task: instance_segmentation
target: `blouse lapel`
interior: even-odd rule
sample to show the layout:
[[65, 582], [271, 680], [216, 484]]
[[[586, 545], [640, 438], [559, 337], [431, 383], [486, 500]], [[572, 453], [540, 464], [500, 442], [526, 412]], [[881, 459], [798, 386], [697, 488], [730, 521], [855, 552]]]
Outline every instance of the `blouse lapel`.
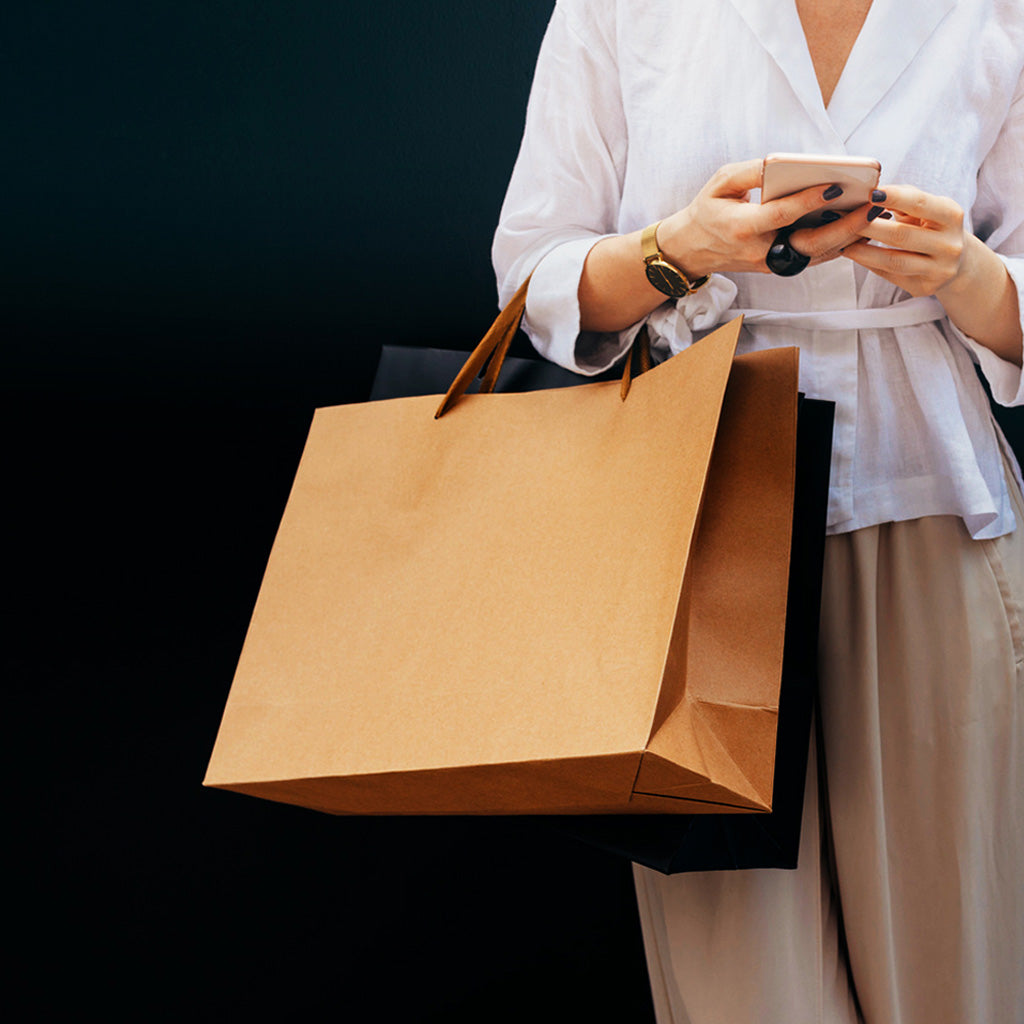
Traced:
[[813, 121], [842, 147], [865, 117], [882, 98], [912, 61], [921, 47], [957, 0], [874, 0], [826, 112], [794, 0], [730, 0], [761, 44], [786, 76], [797, 98]]
[[829, 135], [834, 134], [824, 109], [820, 91], [794, 0], [730, 0], [755, 36], [787, 78], [797, 99], [818, 127]]
[[873, 4], [830, 101], [828, 115], [838, 135], [845, 143], [864, 119], [881, 100], [905, 70], [957, 0], [873, 0]]

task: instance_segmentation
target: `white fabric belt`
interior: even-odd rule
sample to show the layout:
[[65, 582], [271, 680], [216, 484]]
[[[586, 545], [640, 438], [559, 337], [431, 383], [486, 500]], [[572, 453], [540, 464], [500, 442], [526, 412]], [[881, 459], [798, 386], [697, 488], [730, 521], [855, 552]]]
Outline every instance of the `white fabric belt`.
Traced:
[[946, 314], [943, 305], [934, 297], [909, 298], [884, 307], [837, 310], [788, 312], [760, 309], [741, 309], [731, 308], [723, 312], [720, 322], [725, 322], [739, 315], [743, 315], [745, 324], [797, 327], [801, 329], [835, 331], [846, 330], [896, 328], [925, 323], [943, 318]]

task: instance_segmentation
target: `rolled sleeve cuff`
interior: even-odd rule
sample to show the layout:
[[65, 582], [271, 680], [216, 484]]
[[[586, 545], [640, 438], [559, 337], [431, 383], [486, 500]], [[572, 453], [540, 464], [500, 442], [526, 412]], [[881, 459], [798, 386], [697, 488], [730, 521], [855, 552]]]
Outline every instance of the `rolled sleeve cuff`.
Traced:
[[523, 326], [538, 352], [546, 358], [574, 372], [587, 376], [595, 376], [609, 369], [623, 357], [644, 324], [648, 323], [652, 351], [657, 360], [676, 354], [692, 342], [694, 330], [706, 330], [720, 323], [725, 312], [735, 302], [737, 287], [731, 280], [721, 275], [712, 275], [707, 285], [696, 292], [673, 302], [666, 301], [649, 315], [622, 331], [605, 333], [580, 331], [579, 282], [588, 253], [597, 242], [612, 235], [589, 236], [564, 242], [551, 249], [538, 263], [530, 280]]
[[[972, 353], [989, 385], [994, 399], [999, 404], [1007, 407], [1024, 405], [1024, 372], [1022, 368], [1001, 357], [988, 348], [982, 345], [950, 323], [951, 329]], [[1024, 257], [1009, 257], [1000, 255], [1016, 287], [1019, 308], [1024, 318]]]
[[597, 242], [611, 235], [588, 235], [562, 243], [547, 253], [537, 265], [530, 280], [523, 326], [537, 350], [546, 358], [572, 371], [588, 376], [597, 375], [613, 365], [629, 345], [620, 334], [581, 333], [578, 289], [583, 267], [589, 251]]

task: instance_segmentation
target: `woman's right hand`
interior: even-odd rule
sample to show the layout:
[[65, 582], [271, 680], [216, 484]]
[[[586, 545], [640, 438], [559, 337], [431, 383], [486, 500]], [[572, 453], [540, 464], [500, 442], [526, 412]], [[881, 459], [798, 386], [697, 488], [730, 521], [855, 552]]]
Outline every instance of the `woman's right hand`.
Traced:
[[[817, 186], [761, 204], [750, 202], [750, 191], [761, 187], [763, 161], [752, 160], [723, 166], [714, 173], [690, 204], [661, 221], [657, 237], [659, 246], [666, 259], [693, 277], [719, 272], [769, 273], [765, 260], [777, 233], [841, 194], [833, 185]], [[861, 231], [868, 221], [869, 205], [821, 227], [796, 231], [789, 238], [790, 245], [797, 251], [811, 257], [811, 266], [836, 258], [846, 246], [861, 239]]]

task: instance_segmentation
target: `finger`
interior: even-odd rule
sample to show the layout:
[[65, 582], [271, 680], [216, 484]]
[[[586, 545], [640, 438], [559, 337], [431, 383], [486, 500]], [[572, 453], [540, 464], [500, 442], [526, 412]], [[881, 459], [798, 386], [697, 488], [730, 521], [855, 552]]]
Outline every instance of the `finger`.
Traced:
[[789, 226], [806, 214], [816, 210], [842, 195], [842, 189], [837, 185], [819, 185], [761, 204], [753, 220], [754, 228], [764, 234], [772, 234]]
[[721, 197], [744, 195], [751, 190], [761, 187], [763, 161], [757, 159], [724, 165], [715, 173], [708, 182], [710, 194]]
[[[806, 228], [795, 231], [790, 235], [789, 241], [794, 248], [816, 259], [837, 254], [850, 244], [861, 239], [865, 229], [869, 224], [869, 218], [884, 214], [880, 211], [878, 215], [872, 214], [872, 206], [863, 206], [843, 216], [836, 213], [825, 225], [814, 228]], [[825, 211], [827, 215], [834, 211]]]
[[879, 217], [866, 224], [859, 233], [863, 238], [878, 242], [890, 249], [921, 254], [938, 259], [958, 260], [962, 249], [962, 235], [952, 230], [937, 229], [920, 223], [896, 219], [886, 220]]
[[872, 198], [873, 202], [895, 212], [901, 217], [924, 224], [931, 224], [954, 227], [963, 226], [963, 210], [955, 201], [947, 197], [930, 194], [914, 186], [902, 185], [887, 185], [874, 191]]
[[899, 279], [924, 278], [932, 268], [932, 257], [916, 252], [886, 248], [871, 244], [864, 239], [846, 247], [842, 255], [856, 263], [890, 280]]

